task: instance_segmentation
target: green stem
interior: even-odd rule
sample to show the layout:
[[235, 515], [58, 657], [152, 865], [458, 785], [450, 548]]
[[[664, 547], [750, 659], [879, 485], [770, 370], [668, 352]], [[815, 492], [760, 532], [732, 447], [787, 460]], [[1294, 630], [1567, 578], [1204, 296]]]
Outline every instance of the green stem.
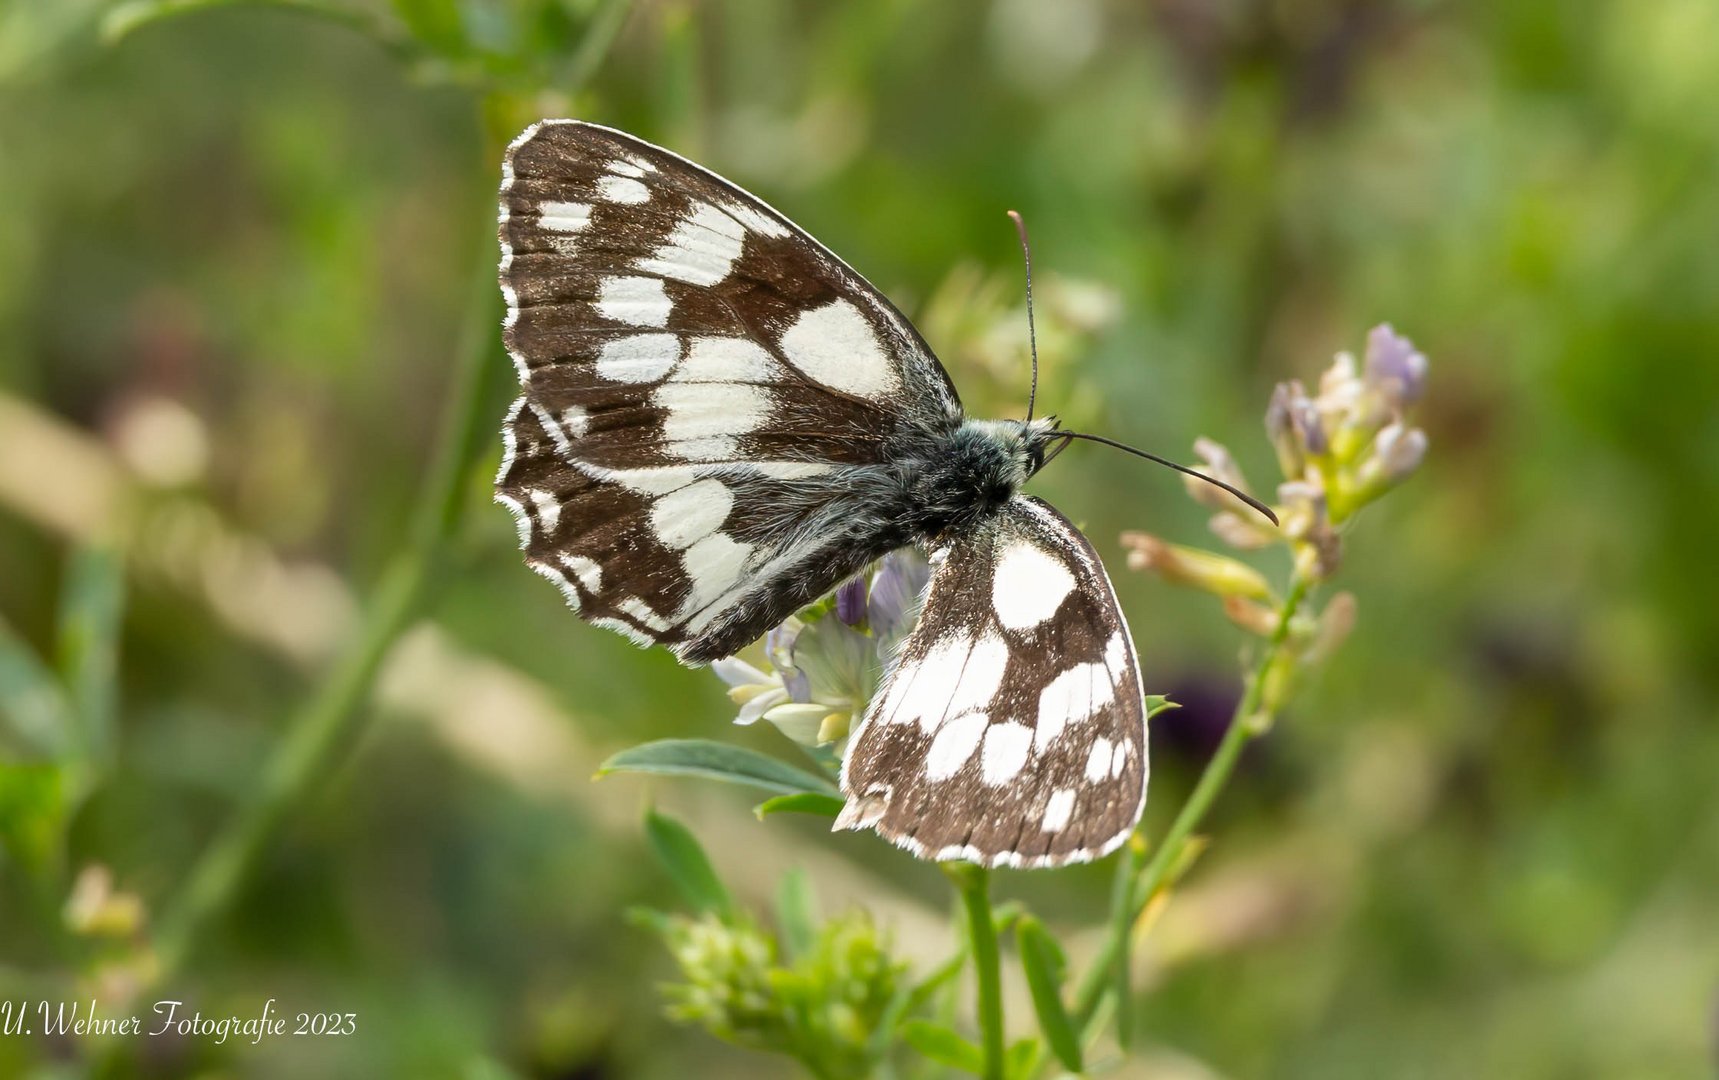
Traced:
[[979, 866], [958, 865], [946, 868], [960, 891], [964, 905], [976, 978], [978, 1015], [981, 1030], [985, 1080], [1003, 1080], [1005, 1067], [1005, 1037], [1001, 994], [999, 947], [994, 916], [988, 891], [989, 875], [987, 870]]
[[164, 914], [156, 943], [160, 979], [169, 978], [184, 962], [204, 927], [229, 904], [259, 855], [288, 816], [302, 806], [316, 785], [344, 759], [375, 713], [363, 708], [379, 669], [399, 636], [423, 609], [441, 557], [466, 503], [468, 467], [487, 424], [483, 386], [494, 351], [497, 299], [492, 251], [484, 244], [482, 284], [475, 288], [457, 358], [436, 457], [427, 475], [409, 543], [388, 564], [353, 644], [335, 663], [323, 684], [288, 723], [286, 733], [266, 764], [254, 794], [216, 836], [193, 867], [181, 892]]
[[[1127, 951], [1132, 927], [1161, 886], [1187, 840], [1229, 780], [1247, 744], [1263, 730], [1261, 713], [1266, 673], [1284, 645], [1292, 619], [1310, 590], [1311, 581], [1297, 572], [1266, 645], [1250, 677], [1221, 742], [1193, 790], [1143, 869], [1137, 876], [1138, 850], [1131, 845], [1116, 891], [1112, 928], [1076, 996], [1075, 1020], [1089, 1036], [1095, 1035], [1093, 1021], [1115, 966], [1118, 1007], [1127, 1007]], [[1127, 1019], [1118, 1011], [1119, 1033], [1126, 1031]]]

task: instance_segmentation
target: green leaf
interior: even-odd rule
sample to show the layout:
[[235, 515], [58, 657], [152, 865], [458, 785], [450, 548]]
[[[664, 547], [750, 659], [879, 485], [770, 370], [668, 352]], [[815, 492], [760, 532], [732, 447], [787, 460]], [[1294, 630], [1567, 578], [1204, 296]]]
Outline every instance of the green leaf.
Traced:
[[0, 762], [0, 850], [33, 872], [40, 870], [55, 859], [63, 832], [64, 810], [62, 769], [50, 764], [17, 764]]
[[103, 761], [111, 753], [120, 622], [122, 614], [124, 581], [121, 563], [111, 551], [85, 547], [73, 556], [62, 598], [58, 631], [58, 663], [78, 723], [84, 756], [93, 761]]
[[70, 706], [54, 674], [35, 653], [4, 621], [0, 621], [0, 746], [10, 742], [14, 750], [34, 756], [61, 757], [68, 748], [73, 723]]
[[1180, 707], [1179, 703], [1172, 701], [1163, 695], [1145, 695], [1146, 716], [1148, 720], [1159, 713]]
[[804, 870], [796, 867], [786, 872], [778, 886], [776, 904], [782, 942], [790, 960], [803, 956], [810, 950], [816, 938], [817, 928], [817, 916], [816, 903], [809, 877]]
[[732, 912], [732, 900], [698, 841], [683, 824], [653, 809], [647, 812], [645, 824], [647, 836], [653, 851], [691, 906], [698, 912], [708, 911], [726, 915]]
[[984, 1071], [984, 1060], [980, 1048], [949, 1029], [925, 1020], [910, 1020], [900, 1027], [901, 1036], [908, 1045], [930, 1060], [977, 1075]]
[[1006, 1053], [1004, 1065], [1006, 1075], [1012, 1080], [1032, 1080], [1038, 1070], [1041, 1054], [1041, 1045], [1037, 1039], [1023, 1038], [1012, 1045]]
[[703, 739], [664, 739], [636, 746], [613, 755], [601, 765], [597, 773], [599, 778], [618, 772], [694, 776], [751, 786], [778, 794], [795, 794], [806, 792], [838, 793], [834, 783], [827, 779], [750, 749]]
[[1020, 957], [1042, 1032], [1059, 1061], [1072, 1072], [1079, 1073], [1083, 1070], [1081, 1042], [1061, 998], [1061, 987], [1066, 973], [1066, 959], [1060, 946], [1039, 920], [1029, 915], [1022, 917], [1015, 931]]
[[758, 805], [754, 812], [760, 820], [775, 813], [790, 812], [833, 818], [839, 815], [845, 804], [840, 797], [820, 792], [801, 792], [795, 794], [776, 796]]

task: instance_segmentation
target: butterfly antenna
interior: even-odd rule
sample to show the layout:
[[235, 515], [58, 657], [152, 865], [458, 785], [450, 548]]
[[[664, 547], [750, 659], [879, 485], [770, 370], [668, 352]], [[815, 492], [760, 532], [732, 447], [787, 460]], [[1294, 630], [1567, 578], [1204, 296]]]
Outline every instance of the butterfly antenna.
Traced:
[[1231, 485], [1199, 471], [1121, 442], [1093, 434], [1059, 430], [1056, 435], [1069, 440], [1084, 440], [1106, 445], [1154, 462], [1205, 481], [1222, 489], [1239, 499], [1261, 514], [1275, 525], [1280, 525], [1277, 516], [1266, 504]]
[[1031, 352], [1032, 375], [1026, 419], [1029, 423], [1033, 418], [1039, 367], [1036, 346], [1036, 332], [1034, 321], [1032, 289], [1031, 253], [1026, 228], [1021, 216], [1017, 211], [1010, 209], [1007, 213], [1014, 223], [1023, 251], [1025, 265], [1027, 318], [1029, 326], [1029, 340]]

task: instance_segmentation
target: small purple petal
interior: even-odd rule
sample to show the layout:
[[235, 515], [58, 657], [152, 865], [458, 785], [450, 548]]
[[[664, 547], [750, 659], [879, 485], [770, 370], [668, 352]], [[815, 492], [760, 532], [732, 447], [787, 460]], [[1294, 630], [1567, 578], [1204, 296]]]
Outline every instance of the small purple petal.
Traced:
[[1365, 359], [1365, 379], [1400, 409], [1418, 402], [1424, 389], [1428, 364], [1427, 358], [1417, 350], [1409, 339], [1395, 332], [1389, 324], [1380, 324], [1369, 333]]
[[930, 566], [917, 550], [905, 549], [886, 555], [880, 562], [879, 570], [872, 580], [869, 603], [868, 615], [873, 635], [881, 639], [893, 636], [917, 619], [920, 602], [930, 575]]
[[849, 626], [857, 626], [867, 615], [867, 587], [863, 577], [856, 577], [839, 587], [835, 595], [835, 612], [840, 621]]
[[809, 703], [812, 699], [809, 680], [804, 672], [794, 669], [782, 672], [783, 683], [790, 701], [797, 703]]
[[765, 639], [765, 653], [771, 664], [779, 670], [787, 670], [793, 668], [793, 650], [798, 637], [804, 625], [796, 618], [787, 621], [768, 632]]
[[1320, 413], [1316, 405], [1310, 400], [1303, 398], [1293, 403], [1291, 418], [1302, 443], [1308, 453], [1317, 456], [1327, 453], [1329, 449], [1329, 442]]

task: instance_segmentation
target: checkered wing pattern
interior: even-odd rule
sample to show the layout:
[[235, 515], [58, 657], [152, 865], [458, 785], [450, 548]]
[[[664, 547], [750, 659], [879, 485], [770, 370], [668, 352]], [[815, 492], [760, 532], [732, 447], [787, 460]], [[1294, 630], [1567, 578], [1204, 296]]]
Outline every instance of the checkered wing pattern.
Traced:
[[959, 424], [961, 407], [946, 374], [908, 321], [856, 272], [760, 200], [689, 161], [617, 131], [575, 121], [545, 121], [526, 130], [508, 150], [500, 199], [501, 285], [507, 304], [504, 338], [523, 390], [504, 421], [505, 456], [496, 481], [497, 499], [513, 511], [529, 566], [556, 584], [580, 615], [646, 643], [663, 643], [691, 663], [730, 654], [881, 553], [846, 542], [851, 493], [873, 481], [895, 441]]
[[956, 536], [933, 554], [937, 563], [917, 625], [849, 746], [841, 782], [848, 801], [836, 828], [874, 828], [887, 839], [923, 858], [1020, 867], [1050, 866], [1095, 859], [1121, 844], [1142, 812], [1148, 775], [1144, 704], [1136, 656], [1110, 581], [1090, 544], [1068, 521], [1041, 500], [1018, 496], [983, 524]]

